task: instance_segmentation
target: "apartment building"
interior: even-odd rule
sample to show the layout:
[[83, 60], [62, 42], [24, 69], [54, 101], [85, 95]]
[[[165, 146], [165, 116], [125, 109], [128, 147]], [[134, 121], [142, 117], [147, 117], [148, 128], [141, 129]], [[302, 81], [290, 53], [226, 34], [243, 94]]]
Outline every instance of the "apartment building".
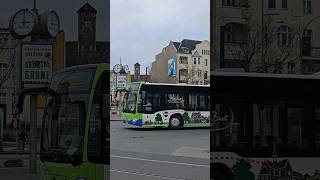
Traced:
[[194, 40], [185, 39], [179, 42], [170, 41], [169, 45], [163, 48], [161, 52], [155, 56], [155, 61], [151, 64], [150, 76], [151, 82], [168, 83], [177, 83], [200, 84], [210, 84], [210, 43], [206, 40], [202, 41], [198, 41]]
[[213, 6], [213, 52], [214, 58], [213, 69], [222, 68], [243, 68], [247, 71], [298, 74], [309, 74], [320, 71], [320, 11], [316, 10], [320, 7], [320, 1], [316, 0], [219, 0], [215, 0]]

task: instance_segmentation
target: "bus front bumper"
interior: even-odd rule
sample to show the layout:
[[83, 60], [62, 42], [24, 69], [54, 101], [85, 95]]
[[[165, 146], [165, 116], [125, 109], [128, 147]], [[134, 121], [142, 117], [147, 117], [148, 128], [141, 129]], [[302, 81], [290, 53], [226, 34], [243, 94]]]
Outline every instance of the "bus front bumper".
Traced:
[[142, 123], [143, 125], [142, 120], [143, 119], [138, 119], [140, 120], [122, 120], [122, 123], [130, 127], [142, 127]]

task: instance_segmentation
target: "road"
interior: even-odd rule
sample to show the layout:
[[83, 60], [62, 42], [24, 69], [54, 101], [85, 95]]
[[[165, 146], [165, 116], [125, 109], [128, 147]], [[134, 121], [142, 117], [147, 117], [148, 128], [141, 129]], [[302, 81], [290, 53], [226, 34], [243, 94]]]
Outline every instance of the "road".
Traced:
[[[128, 179], [137, 180], [159, 180], [163, 179], [178, 180], [209, 180], [209, 137], [209, 129], [197, 128], [179, 130], [157, 129], [132, 129], [124, 128], [120, 121], [111, 121], [111, 180], [118, 180]], [[113, 118], [119, 120], [118, 116]]]
[[[209, 129], [189, 129], [179, 130], [157, 129], [128, 129], [123, 127], [120, 121], [111, 121], [111, 154], [111, 173], [110, 180], [123, 180], [127, 179], [134, 180], [209, 180]], [[21, 168], [7, 168], [2, 165], [6, 160], [15, 158], [15, 154], [0, 154], [0, 179], [5, 179], [16, 180], [20, 179], [31, 180], [40, 180], [40, 174], [32, 174], [28, 173], [29, 167], [28, 155], [19, 155], [19, 158], [25, 160], [25, 167]], [[110, 117], [114, 120], [120, 120], [117, 114]]]

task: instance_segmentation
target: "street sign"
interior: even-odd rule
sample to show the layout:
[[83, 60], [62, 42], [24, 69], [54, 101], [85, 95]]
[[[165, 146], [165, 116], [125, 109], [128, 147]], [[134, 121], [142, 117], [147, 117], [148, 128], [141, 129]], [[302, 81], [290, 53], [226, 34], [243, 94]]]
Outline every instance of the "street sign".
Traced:
[[48, 85], [50, 82], [52, 74], [53, 51], [53, 49], [52, 44], [22, 44], [21, 49], [21, 72], [22, 88], [29, 88], [42, 87]]
[[126, 80], [127, 76], [125, 75], [117, 75], [116, 78], [116, 86], [118, 90], [125, 89], [126, 87], [127, 78]]

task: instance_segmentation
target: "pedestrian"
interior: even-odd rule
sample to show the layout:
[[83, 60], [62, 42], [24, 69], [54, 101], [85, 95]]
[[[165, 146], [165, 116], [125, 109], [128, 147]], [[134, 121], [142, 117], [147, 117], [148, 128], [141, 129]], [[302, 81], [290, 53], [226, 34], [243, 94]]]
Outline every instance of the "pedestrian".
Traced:
[[27, 136], [24, 130], [22, 130], [18, 136], [19, 146], [21, 149], [22, 150], [24, 150], [25, 147], [26, 137]]

